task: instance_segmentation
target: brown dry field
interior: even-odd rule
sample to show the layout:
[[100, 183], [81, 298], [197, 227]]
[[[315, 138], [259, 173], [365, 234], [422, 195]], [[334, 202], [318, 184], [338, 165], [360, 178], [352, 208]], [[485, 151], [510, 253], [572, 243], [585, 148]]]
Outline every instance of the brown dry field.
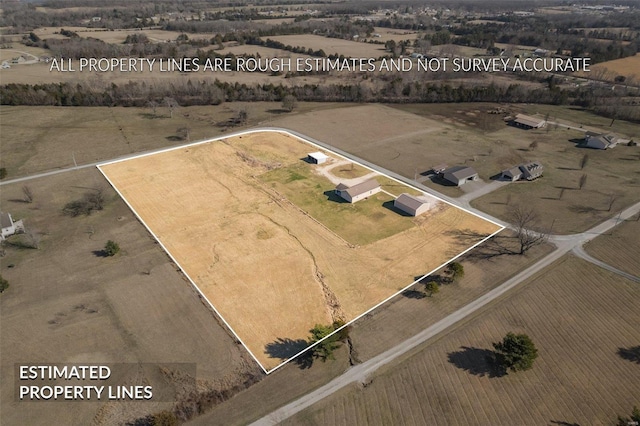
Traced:
[[374, 27], [374, 33], [380, 34], [380, 37], [369, 37], [370, 40], [379, 41], [383, 43], [390, 40], [401, 41], [406, 40], [410, 40], [412, 41], [423, 35], [415, 31], [396, 29], [380, 27]]
[[640, 276], [640, 263], [638, 260], [638, 253], [640, 253], [640, 220], [637, 215], [618, 226], [608, 233], [599, 236], [585, 245], [586, 251], [592, 256], [628, 273], [632, 274], [636, 276]]
[[[460, 261], [464, 265], [465, 275], [459, 282], [443, 287], [437, 296], [430, 298], [416, 297], [416, 292], [408, 292], [391, 300], [354, 323], [350, 334], [353, 347], [350, 354], [346, 352], [347, 347], [343, 345], [336, 354], [336, 362], [315, 362], [311, 369], [291, 363], [265, 378], [258, 384], [240, 393], [192, 422], [199, 425], [222, 424], [226, 425], [247, 424], [331, 380], [332, 375], [318, 381], [316, 368], [331, 368], [333, 373], [342, 372], [347, 367], [349, 359], [364, 361], [398, 344], [480, 296], [533, 263], [552, 250], [548, 245], [537, 247], [523, 256], [493, 256], [495, 244], [487, 242], [465, 255]], [[494, 237], [496, 244], [513, 249], [514, 239], [504, 230], [499, 236]], [[410, 290], [421, 290], [419, 285]]]
[[[309, 84], [337, 84], [344, 83], [346, 79], [363, 78], [354, 74], [345, 73], [332, 75], [299, 76], [291, 78], [285, 78], [285, 74], [275, 75], [259, 72], [239, 72], [235, 71], [223, 72], [214, 72], [201, 70], [193, 73], [181, 73], [177, 71], [169, 71], [161, 72], [157, 69], [151, 73], [147, 70], [140, 72], [121, 72], [117, 71], [95, 72], [86, 70], [73, 72], [65, 72], [54, 69], [50, 71], [51, 64], [43, 63], [33, 64], [19, 64], [7, 69], [0, 69], [0, 78], [3, 84], [35, 84], [58, 83], [63, 82], [101, 87], [107, 84], [125, 84], [131, 82], [150, 84], [186, 84], [189, 80], [208, 81], [213, 84], [217, 80], [224, 82], [243, 84], [282, 84], [286, 86]], [[288, 52], [271, 49], [270, 57], [274, 56], [273, 52]], [[245, 47], [242, 51], [254, 51]], [[15, 54], [10, 57], [19, 56]], [[274, 53], [279, 57], [279, 53]], [[291, 57], [296, 57], [293, 53]]]
[[316, 50], [322, 49], [328, 55], [337, 53], [348, 57], [361, 58], [369, 58], [367, 57], [377, 58], [385, 55], [384, 46], [380, 45], [366, 43], [306, 34], [301, 35], [292, 35], [267, 37], [273, 40], [281, 42], [286, 45], [299, 46]]
[[[506, 125], [501, 116], [487, 114], [496, 104], [396, 105], [390, 107], [377, 104], [312, 112], [283, 118], [274, 123], [324, 141], [366, 160], [411, 179], [415, 173], [425, 173], [434, 165], [444, 163], [451, 166], [465, 164], [473, 167], [486, 182], [502, 170], [528, 160], [538, 160], [545, 166], [544, 177], [533, 182], [521, 182], [510, 184], [474, 201], [474, 206], [508, 221], [510, 209], [506, 202], [510, 198], [512, 203], [529, 203], [538, 211], [540, 219], [538, 226], [548, 229], [555, 220], [553, 231], [557, 233], [581, 232], [639, 200], [640, 175], [636, 165], [640, 151], [638, 147], [621, 146], [605, 151], [577, 148], [575, 141], [584, 136], [583, 132], [560, 126], [527, 131]], [[502, 105], [513, 112], [550, 112], [551, 121], [566, 117], [572, 125], [591, 124], [591, 129], [605, 129], [610, 120], [598, 119], [591, 114], [569, 108], [533, 106], [529, 108]], [[634, 139], [640, 136], [640, 125], [617, 120], [610, 130]], [[459, 188], [431, 182], [428, 178], [420, 176], [419, 180], [424, 184], [447, 195], [456, 197], [464, 194]], [[587, 174], [587, 184], [581, 191], [576, 188], [582, 174]], [[580, 161], [586, 153], [590, 157], [584, 170], [580, 170]], [[612, 192], [617, 197], [612, 210], [608, 212], [608, 204]], [[539, 146], [533, 151], [528, 147], [535, 140]], [[566, 188], [560, 200], [562, 188]]]
[[[302, 348], [310, 328], [317, 323], [327, 323], [339, 318], [349, 321], [414, 281], [415, 277], [430, 271], [497, 230], [497, 226], [457, 209], [443, 204], [427, 217], [416, 220], [416, 226], [392, 236], [358, 248], [350, 245], [252, 177], [265, 172], [265, 168], [244, 162], [238, 154], [244, 145], [251, 145], [250, 154], [262, 162], [292, 164], [305, 157], [310, 147], [294, 138], [274, 133], [257, 133], [102, 166], [104, 172], [236, 332], [265, 368], [270, 369]], [[193, 179], [204, 174], [208, 179]]]
[[[0, 297], [0, 374], [3, 379], [0, 386], [0, 401], [3, 425], [50, 425], [53, 418], [57, 424], [121, 424], [172, 405], [167, 403], [19, 402], [14, 401], [14, 364], [43, 363], [99, 364], [120, 362], [133, 363], [197, 363], [197, 377], [204, 389], [223, 388], [243, 381], [246, 373], [262, 374], [246, 352], [217, 321], [215, 316], [117, 195], [108, 185], [98, 170], [91, 168], [28, 181], [34, 195], [33, 204], [22, 203], [22, 183], [2, 186], [0, 202], [16, 219], [23, 218], [28, 230], [37, 232], [42, 239], [38, 250], [5, 246], [6, 255], [1, 259], [2, 275], [11, 285]], [[87, 189], [104, 186], [107, 203], [104, 210], [75, 218], [62, 216], [61, 209], [68, 202], [80, 198]], [[119, 243], [122, 252], [113, 259], [97, 255], [109, 238]]]
[[621, 75], [636, 81], [640, 81], [640, 54], [636, 54], [635, 56], [599, 63], [591, 67], [591, 73], [595, 73], [599, 71], [605, 71], [606, 73], [604, 77], [609, 80], [613, 81], [614, 78]]
[[[2, 106], [0, 113], [3, 137], [0, 146], [1, 166], [7, 168], [9, 179], [45, 171], [73, 166], [73, 152], [78, 165], [110, 160], [125, 155], [148, 150], [178, 145], [187, 141], [175, 140], [177, 129], [189, 126], [191, 141], [201, 140], [222, 134], [226, 131], [235, 130], [262, 124], [267, 125], [274, 119], [282, 115], [281, 104], [277, 102], [253, 103], [234, 103], [215, 106], [199, 106], [179, 108], [171, 119], [167, 107], [158, 107], [156, 117], [149, 108], [99, 107], [20, 107]], [[247, 125], [225, 130], [224, 123], [242, 108], [248, 112]], [[338, 104], [331, 103], [300, 103], [292, 114], [303, 113], [311, 109], [333, 108]]]
[[[425, 345], [371, 377], [371, 381], [366, 387], [351, 385], [284, 422], [288, 425], [337, 424], [405, 424], [458, 425], [569, 424], [612, 425], [618, 415], [627, 415], [640, 398], [640, 370], [635, 360], [628, 360], [617, 354], [619, 350], [637, 347], [640, 336], [637, 307], [640, 302], [640, 287], [617, 276], [571, 256], [564, 258], [506, 298], [486, 309], [456, 329]], [[539, 356], [531, 370], [499, 377], [485, 360], [493, 342], [498, 341], [509, 331], [528, 334], [537, 346]]]

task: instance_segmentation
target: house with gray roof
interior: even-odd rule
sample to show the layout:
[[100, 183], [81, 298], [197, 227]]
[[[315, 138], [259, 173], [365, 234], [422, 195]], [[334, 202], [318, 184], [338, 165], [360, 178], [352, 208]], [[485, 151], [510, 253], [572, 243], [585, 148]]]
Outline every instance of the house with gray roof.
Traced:
[[516, 181], [524, 179], [529, 181], [534, 180], [543, 175], [544, 167], [538, 162], [527, 162], [511, 168], [502, 171], [501, 178], [504, 180]]
[[607, 149], [615, 147], [617, 144], [621, 142], [620, 138], [612, 134], [600, 134], [589, 132], [587, 132], [584, 139], [582, 146], [595, 149]]
[[354, 203], [377, 193], [381, 191], [380, 183], [374, 178], [349, 187], [342, 183], [338, 184], [335, 189], [335, 193], [342, 198], [350, 203]]
[[441, 172], [441, 177], [446, 180], [458, 186], [462, 185], [469, 181], [473, 181], [478, 180], [478, 174], [472, 167], [466, 166], [455, 166], [445, 170]]

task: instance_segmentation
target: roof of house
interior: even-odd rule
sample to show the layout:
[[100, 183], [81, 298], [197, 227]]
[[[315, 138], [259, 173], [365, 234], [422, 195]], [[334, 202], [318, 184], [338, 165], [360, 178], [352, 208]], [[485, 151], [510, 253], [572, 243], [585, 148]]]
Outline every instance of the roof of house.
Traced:
[[460, 180], [469, 178], [478, 174], [472, 167], [466, 166], [454, 166], [443, 171], [443, 174], [451, 174], [456, 178]]
[[342, 184], [339, 184], [335, 189], [345, 192], [352, 197], [359, 195], [377, 188], [380, 186], [377, 180], [375, 178], [360, 183], [355, 185], [348, 188]]
[[585, 142], [589, 143], [593, 141], [597, 143], [598, 142], [605, 147], [614, 146], [619, 142], [619, 138], [612, 134], [587, 134], [585, 138]]
[[317, 159], [328, 159], [329, 157], [325, 154], [321, 152], [313, 152], [308, 154], [309, 157]]
[[416, 210], [421, 206], [427, 202], [421, 200], [410, 195], [406, 193], [402, 193], [396, 198], [395, 202], [403, 205], [411, 209]]
[[345, 190], [349, 188], [348, 186], [342, 183], [340, 183], [336, 186], [336, 190], [341, 191]]
[[544, 167], [539, 163], [535, 162], [531, 161], [533, 162], [524, 163], [518, 167], [520, 167], [523, 168], [528, 171], [531, 172], [536, 170], [537, 169], [541, 169]]
[[512, 177], [518, 175], [522, 173], [519, 166], [515, 166], [513, 167], [512, 167], [503, 171], [502, 172], [503, 176], [505, 174], [512, 176]]
[[1, 228], [8, 228], [12, 226], [13, 222], [11, 217], [9, 213], [6, 213], [0, 212], [0, 224]]
[[525, 125], [531, 127], [537, 127], [543, 124], [545, 120], [521, 114], [517, 114], [514, 120], [514, 122]]

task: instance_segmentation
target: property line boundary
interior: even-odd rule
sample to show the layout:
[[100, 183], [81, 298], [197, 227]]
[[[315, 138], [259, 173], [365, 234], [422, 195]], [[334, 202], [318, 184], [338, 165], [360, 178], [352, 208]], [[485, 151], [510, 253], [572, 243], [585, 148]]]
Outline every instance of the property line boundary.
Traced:
[[346, 323], [328, 335], [272, 368], [267, 370], [221, 314], [153, 231], [109, 178], [101, 167], [117, 163], [205, 144], [243, 135], [267, 132], [285, 134], [311, 146], [327, 151], [334, 155], [355, 163], [360, 166], [377, 173], [382, 176], [425, 194], [426, 192], [408, 182], [403, 181], [387, 174], [381, 170], [377, 170], [353, 158], [344, 155], [326, 146], [314, 142], [301, 135], [293, 133], [287, 129], [271, 128], [252, 129], [204, 140], [118, 159], [100, 163], [95, 166], [114, 189], [129, 208], [176, 265], [208, 305], [243, 346], [264, 372], [268, 375], [300, 356], [325, 340], [349, 326], [359, 319], [367, 315], [382, 305], [404, 292], [436, 271], [459, 258], [471, 250], [494, 236], [506, 228], [503, 225], [493, 220], [489, 219], [430, 193], [428, 195], [455, 208], [462, 210], [474, 216], [498, 226], [498, 230], [483, 239], [396, 292]]

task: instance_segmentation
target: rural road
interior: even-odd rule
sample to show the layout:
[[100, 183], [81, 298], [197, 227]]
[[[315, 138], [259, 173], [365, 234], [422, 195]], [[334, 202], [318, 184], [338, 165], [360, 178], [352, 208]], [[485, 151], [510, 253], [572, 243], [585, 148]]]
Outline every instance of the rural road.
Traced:
[[[608, 231], [621, 222], [640, 212], [640, 201], [611, 218], [583, 233], [572, 235], [551, 235], [548, 240], [555, 244], [557, 249], [517, 275], [465, 306], [461, 308], [402, 343], [363, 363], [350, 368], [341, 375], [325, 385], [286, 405], [253, 423], [255, 425], [270, 425], [275, 424], [299, 412], [352, 383], [366, 382], [373, 373], [452, 326], [463, 320], [545, 268], [572, 250], [577, 256], [639, 283], [640, 279], [617, 269], [588, 255], [582, 248], [583, 244], [595, 237]], [[214, 139], [188, 144], [192, 145], [226, 138], [251, 132], [264, 131], [283, 131], [313, 143], [396, 179], [409, 184], [444, 201], [472, 212], [488, 220], [506, 226], [510, 224], [470, 207], [468, 199], [456, 199], [445, 196], [432, 189], [329, 145], [291, 130], [277, 127], [262, 127], [227, 134]], [[178, 145], [171, 147], [152, 150], [139, 153], [126, 155], [112, 159], [39, 173], [0, 182], [2, 186], [50, 176], [71, 171], [88, 168], [111, 162], [183, 147], [188, 145]], [[488, 185], [483, 191], [489, 192], [496, 186]], [[472, 193], [471, 199], [481, 194]]]
[[350, 384], [360, 382], [367, 382], [375, 371], [388, 364], [452, 326], [461, 321], [518, 285], [536, 274], [567, 253], [573, 250], [581, 257], [588, 261], [595, 260], [595, 264], [617, 273], [630, 276], [633, 281], [640, 282], [640, 278], [622, 272], [591, 257], [582, 249], [582, 245], [596, 236], [605, 233], [623, 221], [640, 212], [640, 202], [628, 208], [615, 217], [607, 220], [583, 233], [569, 236], [554, 236], [549, 238], [557, 245], [557, 249], [533, 265], [499, 286], [412, 337], [381, 354], [363, 363], [350, 368], [344, 373], [327, 384], [280, 408], [253, 423], [252, 426], [274, 425], [296, 414]]

